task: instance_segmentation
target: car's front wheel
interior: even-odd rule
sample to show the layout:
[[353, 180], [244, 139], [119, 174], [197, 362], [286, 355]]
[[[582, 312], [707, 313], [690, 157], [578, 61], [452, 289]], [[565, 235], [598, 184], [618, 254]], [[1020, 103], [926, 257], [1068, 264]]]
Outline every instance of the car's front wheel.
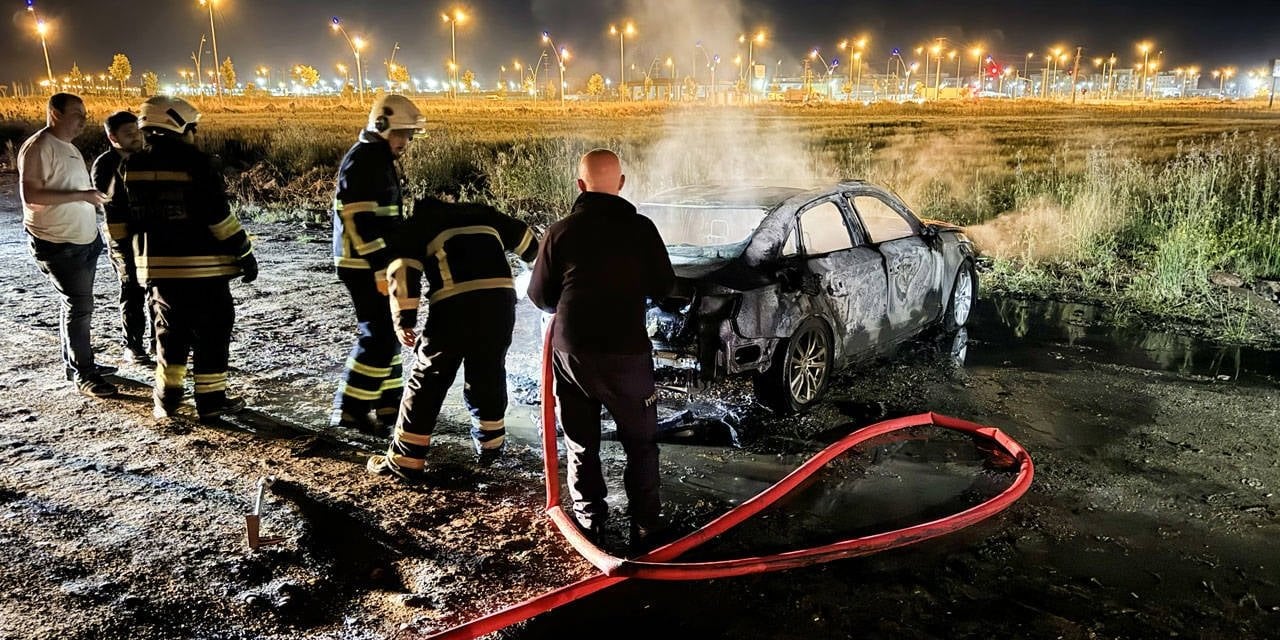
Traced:
[[768, 370], [755, 376], [754, 386], [757, 397], [768, 407], [781, 415], [802, 412], [812, 407], [825, 395], [834, 365], [834, 356], [831, 335], [824, 323], [816, 318], [810, 318], [803, 323], [791, 337], [778, 345]]
[[945, 325], [948, 331], [956, 330], [966, 325], [976, 301], [977, 291], [977, 281], [972, 263], [966, 261], [958, 269], [950, 298], [945, 313]]

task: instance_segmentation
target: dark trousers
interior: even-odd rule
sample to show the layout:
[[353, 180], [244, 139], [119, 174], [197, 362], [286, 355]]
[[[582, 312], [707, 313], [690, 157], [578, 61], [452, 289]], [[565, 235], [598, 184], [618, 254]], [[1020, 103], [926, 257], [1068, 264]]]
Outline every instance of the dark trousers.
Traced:
[[97, 262], [104, 245], [100, 238], [84, 245], [50, 242], [29, 236], [29, 248], [39, 268], [48, 278], [60, 295], [60, 323], [61, 351], [64, 364], [80, 375], [91, 374], [95, 366], [90, 335], [93, 307], [93, 288]]
[[515, 293], [506, 289], [471, 292], [431, 305], [424, 333], [417, 346], [415, 363], [404, 393], [390, 451], [396, 464], [420, 468], [447, 392], [454, 382], [459, 368], [464, 367], [463, 400], [472, 418], [471, 436], [476, 453], [495, 452], [503, 448], [505, 441], [505, 413], [508, 401], [505, 361], [514, 326]]
[[366, 414], [372, 410], [385, 425], [395, 421], [403, 388], [403, 362], [391, 315], [389, 297], [378, 292], [373, 270], [338, 268], [338, 276], [350, 294], [357, 319], [357, 339], [347, 360], [343, 380], [338, 389], [334, 403], [335, 413]]
[[109, 257], [120, 282], [120, 294], [119, 301], [122, 329], [125, 347], [133, 354], [145, 354], [154, 351], [154, 335], [149, 342], [147, 338], [148, 321], [146, 300], [147, 292], [145, 287], [137, 281], [136, 271], [131, 261], [115, 249], [108, 249]]
[[221, 278], [177, 279], [151, 281], [149, 289], [154, 333], [157, 344], [156, 397], [171, 402], [175, 395], [179, 400], [190, 354], [195, 383], [195, 398], [197, 409], [216, 406], [226, 400], [229, 347], [235, 317], [234, 304], [227, 279]]
[[660, 508], [658, 466], [656, 395], [652, 355], [573, 354], [557, 350], [554, 354], [555, 390], [561, 423], [567, 443], [568, 488], [574, 501], [574, 511], [579, 523], [587, 528], [602, 524], [608, 515], [605, 499], [607, 492], [600, 461], [601, 431], [601, 407], [607, 408], [616, 423], [618, 436], [626, 455], [624, 486], [628, 501], [628, 511], [633, 523], [645, 528], [657, 525]]

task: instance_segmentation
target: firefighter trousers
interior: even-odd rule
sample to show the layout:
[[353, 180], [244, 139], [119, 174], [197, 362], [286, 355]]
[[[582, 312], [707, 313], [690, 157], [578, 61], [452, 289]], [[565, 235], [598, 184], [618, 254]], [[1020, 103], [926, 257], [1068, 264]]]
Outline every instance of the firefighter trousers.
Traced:
[[334, 402], [335, 419], [341, 414], [366, 415], [371, 411], [375, 412], [379, 421], [388, 426], [395, 421], [403, 389], [403, 362], [391, 315], [389, 298], [377, 290], [374, 271], [366, 269], [338, 268], [338, 276], [350, 294], [357, 319], [357, 339], [347, 360], [343, 380], [339, 386]]
[[607, 492], [600, 461], [601, 433], [601, 407], [607, 409], [616, 423], [617, 434], [625, 453], [624, 486], [628, 502], [628, 512], [633, 524], [650, 528], [657, 524], [660, 508], [658, 462], [656, 395], [652, 356], [648, 354], [574, 354], [555, 350], [553, 363], [556, 395], [560, 421], [565, 435], [569, 490], [574, 503], [574, 513], [580, 525], [590, 528], [601, 526], [609, 514], [605, 500]]
[[469, 292], [431, 305], [424, 333], [417, 346], [414, 365], [407, 384], [389, 451], [390, 462], [406, 468], [421, 470], [442, 405], [460, 367], [464, 369], [463, 401], [471, 416], [472, 426], [470, 432], [475, 452], [480, 455], [496, 455], [505, 445], [505, 413], [507, 405], [506, 355], [511, 342], [515, 313], [515, 295], [510, 289]]
[[234, 305], [228, 279], [222, 278], [156, 280], [150, 283], [149, 290], [154, 334], [157, 346], [157, 362], [155, 390], [157, 400], [170, 406], [181, 399], [189, 354], [195, 381], [194, 396], [198, 412], [224, 404], [226, 397], [229, 348], [235, 316]]

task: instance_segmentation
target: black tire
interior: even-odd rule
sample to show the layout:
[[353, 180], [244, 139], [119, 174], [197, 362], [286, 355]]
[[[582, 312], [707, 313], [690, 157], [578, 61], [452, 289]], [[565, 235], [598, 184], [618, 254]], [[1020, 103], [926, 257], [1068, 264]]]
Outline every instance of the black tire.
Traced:
[[753, 380], [755, 393], [762, 403], [778, 414], [785, 415], [804, 412], [816, 405], [825, 395], [834, 367], [834, 354], [831, 333], [819, 318], [810, 318], [803, 322], [793, 335], [779, 344], [773, 355], [770, 366], [765, 372], [757, 374]]
[[[943, 317], [943, 325], [948, 332], [955, 331], [966, 325], [977, 302], [978, 288], [978, 282], [976, 272], [971, 261], [965, 260], [958, 269]], [[968, 290], [966, 298], [960, 288], [967, 286]]]

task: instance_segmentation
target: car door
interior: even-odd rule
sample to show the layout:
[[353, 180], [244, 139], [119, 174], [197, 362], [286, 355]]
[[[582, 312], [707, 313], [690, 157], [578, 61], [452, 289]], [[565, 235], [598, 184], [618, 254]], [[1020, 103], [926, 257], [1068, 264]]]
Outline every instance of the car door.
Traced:
[[879, 253], [868, 247], [856, 227], [850, 225], [850, 212], [838, 196], [814, 202], [799, 212], [797, 219], [800, 236], [799, 248], [802, 253], [809, 282], [808, 293], [814, 300], [814, 306], [828, 309], [828, 318], [832, 323], [838, 350], [845, 357], [871, 349], [877, 342], [883, 329], [882, 320], [886, 315], [885, 282]]
[[932, 250], [920, 234], [921, 225], [902, 203], [888, 195], [874, 190], [865, 190], [845, 195], [870, 246], [882, 257], [886, 283], [887, 311], [886, 320], [889, 331], [896, 339], [915, 335], [937, 317], [936, 300], [941, 267]]

